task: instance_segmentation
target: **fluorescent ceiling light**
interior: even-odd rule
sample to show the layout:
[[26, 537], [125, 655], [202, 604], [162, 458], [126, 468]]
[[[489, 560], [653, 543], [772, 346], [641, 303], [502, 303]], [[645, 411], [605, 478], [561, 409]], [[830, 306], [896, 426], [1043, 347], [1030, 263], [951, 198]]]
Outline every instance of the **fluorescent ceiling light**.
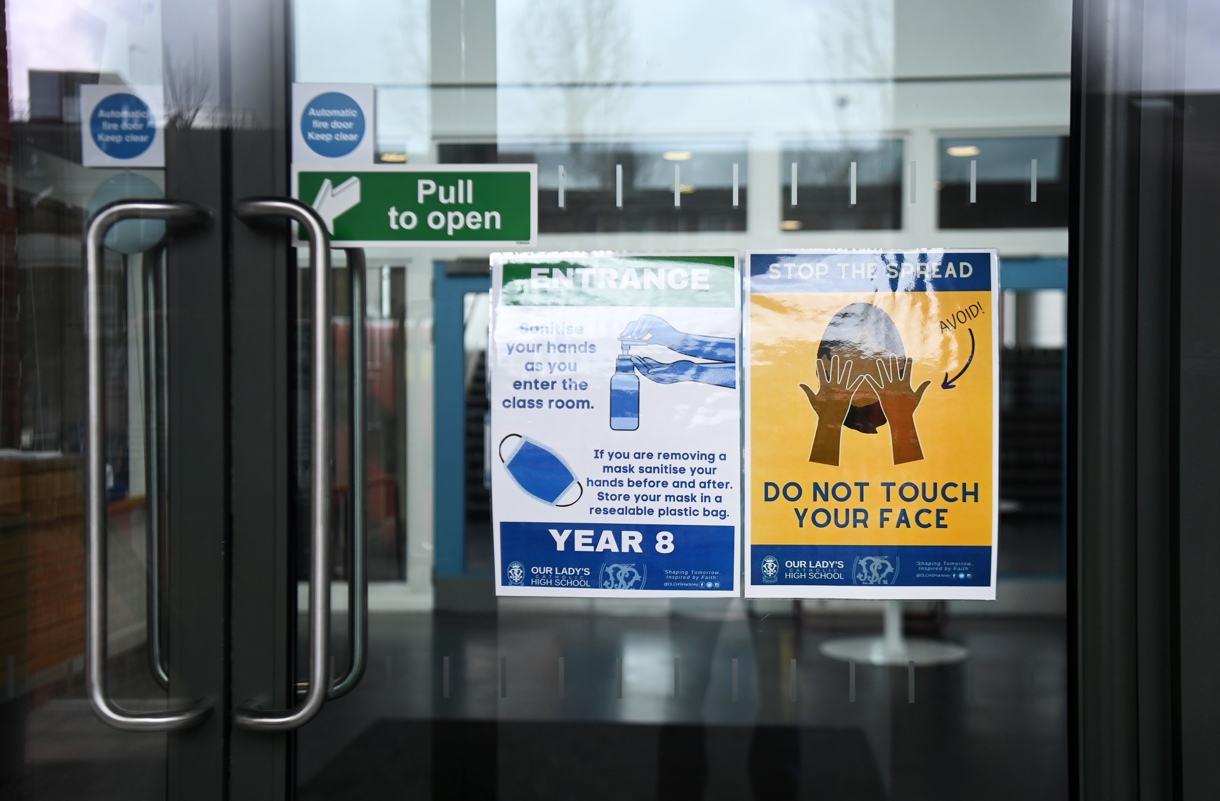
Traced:
[[691, 159], [692, 155], [690, 151], [668, 151], [663, 154], [663, 159], [671, 161], [685, 161]]
[[974, 145], [958, 145], [947, 148], [948, 155], [955, 157], [973, 157], [979, 155], [980, 151], [979, 147]]

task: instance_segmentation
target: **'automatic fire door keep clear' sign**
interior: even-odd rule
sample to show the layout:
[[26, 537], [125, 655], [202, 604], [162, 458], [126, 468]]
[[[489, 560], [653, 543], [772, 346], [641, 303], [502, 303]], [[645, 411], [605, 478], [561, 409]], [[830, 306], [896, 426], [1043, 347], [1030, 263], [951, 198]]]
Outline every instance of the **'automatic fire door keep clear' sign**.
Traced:
[[860, 251], [791, 251], [750, 253], [746, 328], [748, 469], [746, 493], [749, 527], [746, 595], [760, 597], [991, 599], [995, 597], [997, 510], [998, 375], [997, 340], [998, 257], [991, 250], [923, 250], [904, 252]]
[[490, 363], [492, 492], [498, 594], [557, 596], [738, 596], [740, 499], [739, 278], [736, 255], [617, 255], [565, 253], [561, 254], [499, 254], [492, 257], [493, 282]]

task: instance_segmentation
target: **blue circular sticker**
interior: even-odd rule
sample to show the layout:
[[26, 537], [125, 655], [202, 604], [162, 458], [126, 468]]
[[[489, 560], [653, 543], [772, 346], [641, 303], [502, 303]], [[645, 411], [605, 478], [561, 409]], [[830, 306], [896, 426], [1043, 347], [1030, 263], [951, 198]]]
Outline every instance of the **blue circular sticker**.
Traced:
[[301, 120], [302, 137], [312, 151], [324, 157], [335, 158], [346, 156], [356, 149], [364, 137], [366, 124], [363, 112], [359, 105], [352, 97], [340, 92], [326, 92], [315, 97], [305, 106]]
[[140, 156], [150, 148], [156, 134], [156, 121], [147, 104], [134, 95], [127, 93], [115, 93], [104, 98], [95, 106], [90, 122], [90, 134], [95, 144], [103, 153], [112, 158], [127, 160]]

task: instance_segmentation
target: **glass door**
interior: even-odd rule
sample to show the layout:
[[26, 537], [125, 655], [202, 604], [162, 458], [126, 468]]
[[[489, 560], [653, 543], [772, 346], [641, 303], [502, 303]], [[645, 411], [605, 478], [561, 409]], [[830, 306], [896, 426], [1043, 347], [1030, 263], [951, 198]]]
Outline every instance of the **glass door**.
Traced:
[[[407, 0], [105, 3], [12, 1], [7, 5], [9, 196], [1, 242], [0, 525], [4, 581], [0, 787], [20, 798], [538, 798], [1069, 797], [1067, 597], [1062, 470], [1071, 4], [1059, 0], [984, 9], [952, 2], [763, 2], [751, 4]], [[365, 84], [376, 98], [372, 157], [377, 164], [538, 164], [539, 250], [697, 251], [808, 247], [997, 247], [1005, 295], [1000, 601], [883, 605], [820, 601], [501, 599], [494, 597], [487, 433], [488, 248], [329, 250], [317, 219], [290, 198], [293, 84]], [[893, 634], [956, 644], [968, 656], [951, 664], [843, 662], [822, 647], [844, 636], [880, 636], [886, 619]], [[314, 245], [293, 247], [290, 226], [313, 225]]]
[[[1069, 797], [1067, 577], [1063, 473], [1068, 227], [1071, 3], [1050, 2], [1003, 10], [950, 3], [765, 2], [752, 4], [565, 2], [368, 2], [337, 10], [325, 2], [294, 3], [292, 63], [296, 82], [372, 84], [376, 98], [376, 160], [385, 165], [538, 164], [539, 251], [695, 251], [809, 247], [995, 247], [1001, 251], [1003, 298], [1000, 601], [907, 604], [890, 617], [904, 636], [960, 646], [968, 656], [953, 664], [851, 662], [828, 656], [823, 646], [840, 638], [882, 635], [884, 607], [861, 602], [496, 598], [488, 489], [487, 402], [489, 248], [366, 249], [367, 264], [406, 264], [406, 574], [425, 576], [425, 599], [393, 582], [371, 581], [367, 666], [362, 683], [297, 732], [294, 784], [301, 797], [568, 798], [882, 798]], [[335, 39], [363, 43], [358, 53], [333, 47]]]
[[[8, 46], [4, 147], [7, 171], [3, 248], [3, 498], [4, 608], [3, 795], [7, 798], [207, 798], [287, 795], [291, 728], [315, 711], [330, 689], [322, 636], [303, 642], [314, 654], [313, 686], [299, 693], [293, 669], [297, 516], [311, 520], [312, 555], [329, 555], [331, 487], [330, 313], [314, 338], [303, 337], [295, 306], [313, 278], [328, 302], [330, 274], [324, 228], [286, 199], [287, 7], [281, 3], [178, 3], [12, 3], [4, 14]], [[296, 461], [297, 379], [309, 381], [309, 407], [301, 413], [323, 470], [310, 473]], [[317, 234], [299, 281], [284, 216], [306, 220]], [[296, 509], [300, 482], [312, 491], [304, 511]], [[313, 630], [325, 636], [327, 617], [317, 613]], [[330, 586], [318, 581], [315, 599]]]

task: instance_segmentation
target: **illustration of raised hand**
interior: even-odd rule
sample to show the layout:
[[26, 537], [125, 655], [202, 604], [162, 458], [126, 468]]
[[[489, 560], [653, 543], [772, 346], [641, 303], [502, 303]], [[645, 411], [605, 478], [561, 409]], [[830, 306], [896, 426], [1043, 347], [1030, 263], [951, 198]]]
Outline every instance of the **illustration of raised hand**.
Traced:
[[852, 360], [841, 361], [837, 355], [829, 360], [818, 358], [817, 365], [818, 388], [816, 392], [805, 383], [799, 385], [819, 419], [808, 461], [837, 466], [839, 462], [842, 427], [851, 406], [852, 399], [864, 376], [858, 376], [852, 380]]
[[865, 376], [874, 387], [890, 428], [894, 465], [920, 460], [924, 458], [913, 416], [931, 382], [926, 380], [916, 388], [912, 387], [913, 358], [890, 357], [876, 361], [876, 375]]
[[645, 314], [626, 326], [619, 336], [620, 342], [625, 346], [658, 345], [688, 356], [723, 362], [736, 362], [736, 342], [734, 338], [719, 337], [681, 332], [676, 329], [665, 320], [655, 315]]
[[672, 327], [668, 322], [661, 318], [650, 314], [645, 314], [627, 325], [619, 335], [619, 339], [626, 344], [637, 345], [653, 344], [668, 347], [677, 343], [684, 335]]

